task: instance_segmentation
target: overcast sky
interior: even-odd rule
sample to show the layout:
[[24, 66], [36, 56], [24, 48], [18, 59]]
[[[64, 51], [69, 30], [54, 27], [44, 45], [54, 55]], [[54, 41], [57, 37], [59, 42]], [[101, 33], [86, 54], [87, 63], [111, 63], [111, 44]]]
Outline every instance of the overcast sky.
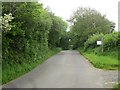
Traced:
[[118, 30], [118, 1], [120, 0], [38, 0], [43, 3], [44, 7], [49, 6], [51, 9], [53, 13], [54, 11], [55, 15], [62, 17], [64, 20], [69, 19], [72, 14], [72, 12], [78, 8], [79, 7], [88, 7], [96, 9], [98, 11], [104, 15], [105, 14], [107, 19], [116, 23], [116, 30]]

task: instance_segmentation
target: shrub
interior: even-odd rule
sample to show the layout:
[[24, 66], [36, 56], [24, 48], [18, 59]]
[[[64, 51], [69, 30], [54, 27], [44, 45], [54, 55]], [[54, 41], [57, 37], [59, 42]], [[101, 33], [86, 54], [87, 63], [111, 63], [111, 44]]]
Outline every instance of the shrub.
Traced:
[[[120, 47], [120, 42], [119, 44], [120, 39], [120, 37], [119, 39], [120, 33], [118, 32], [113, 32], [115, 33], [105, 34], [107, 35], [99, 34], [95, 34], [88, 39], [84, 44], [84, 50], [91, 51], [95, 53], [95, 54], [104, 55], [111, 55], [115, 57], [118, 57], [118, 47]], [[103, 36], [103, 43], [102, 41], [103, 45], [98, 46], [96, 45], [96, 41], [101, 39]], [[102, 53], [102, 49], [103, 47], [103, 51]], [[109, 53], [110, 52], [112, 53]]]
[[97, 41], [102, 39], [103, 35], [102, 33], [100, 34], [94, 34], [91, 36], [89, 38], [84, 44], [84, 49], [87, 50], [88, 48], [92, 48], [90, 49], [97, 47], [96, 41], [97, 43]]
[[104, 51], [109, 51], [114, 49], [118, 47], [119, 46], [118, 43], [118, 33], [116, 31], [115, 33], [107, 34], [104, 36], [103, 45]]
[[[87, 49], [89, 48], [92, 49], [97, 47], [96, 41], [99, 40], [101, 40], [103, 36], [103, 46], [105, 51], [108, 50], [116, 48], [119, 46], [120, 46], [119, 41], [118, 32], [114, 32], [116, 33], [105, 34], [107, 35], [99, 34], [95, 34], [89, 37], [89, 38], [84, 44], [84, 48]], [[102, 47], [101, 45], [100, 47]]]

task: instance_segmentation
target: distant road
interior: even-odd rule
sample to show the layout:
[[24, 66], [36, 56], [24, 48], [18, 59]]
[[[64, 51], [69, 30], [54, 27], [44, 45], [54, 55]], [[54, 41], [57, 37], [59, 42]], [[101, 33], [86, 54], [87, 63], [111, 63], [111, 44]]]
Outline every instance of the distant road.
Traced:
[[17, 79], [12, 81], [5, 85], [2, 86], [8, 88], [107, 88], [105, 87], [109, 88], [113, 87], [113, 85], [117, 80], [118, 72], [116, 71], [105, 71], [98, 69], [94, 68], [82, 55], [80, 55], [78, 51], [68, 50], [64, 51], [62, 51], [59, 53], [53, 56], [33, 70], [25, 75]]

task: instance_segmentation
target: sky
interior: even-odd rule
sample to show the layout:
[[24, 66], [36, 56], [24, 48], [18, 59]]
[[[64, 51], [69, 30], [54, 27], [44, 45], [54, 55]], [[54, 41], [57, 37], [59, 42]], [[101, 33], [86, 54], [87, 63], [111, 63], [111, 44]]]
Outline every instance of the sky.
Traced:
[[39, 2], [42, 2], [44, 6], [45, 7], [49, 6], [53, 13], [54, 11], [55, 15], [59, 16], [63, 18], [65, 20], [69, 19], [73, 12], [74, 11], [79, 7], [89, 7], [93, 9], [95, 9], [101, 13], [102, 15], [106, 15], [106, 18], [111, 21], [113, 21], [116, 25], [115, 31], [116, 30], [117, 32], [118, 28], [118, 3], [120, 0], [39, 0]]

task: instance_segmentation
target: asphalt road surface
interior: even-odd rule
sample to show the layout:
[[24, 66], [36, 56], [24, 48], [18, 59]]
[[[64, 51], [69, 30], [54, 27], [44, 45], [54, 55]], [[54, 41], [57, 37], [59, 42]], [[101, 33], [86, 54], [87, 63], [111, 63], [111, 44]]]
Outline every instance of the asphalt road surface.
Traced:
[[117, 83], [118, 76], [118, 72], [116, 71], [105, 71], [98, 69], [94, 68], [82, 55], [80, 55], [78, 51], [68, 50], [64, 51], [62, 51], [59, 53], [53, 56], [30, 72], [22, 76], [17, 79], [10, 82], [4, 85], [3, 84], [3, 88], [109, 88], [113, 87], [116, 81]]

